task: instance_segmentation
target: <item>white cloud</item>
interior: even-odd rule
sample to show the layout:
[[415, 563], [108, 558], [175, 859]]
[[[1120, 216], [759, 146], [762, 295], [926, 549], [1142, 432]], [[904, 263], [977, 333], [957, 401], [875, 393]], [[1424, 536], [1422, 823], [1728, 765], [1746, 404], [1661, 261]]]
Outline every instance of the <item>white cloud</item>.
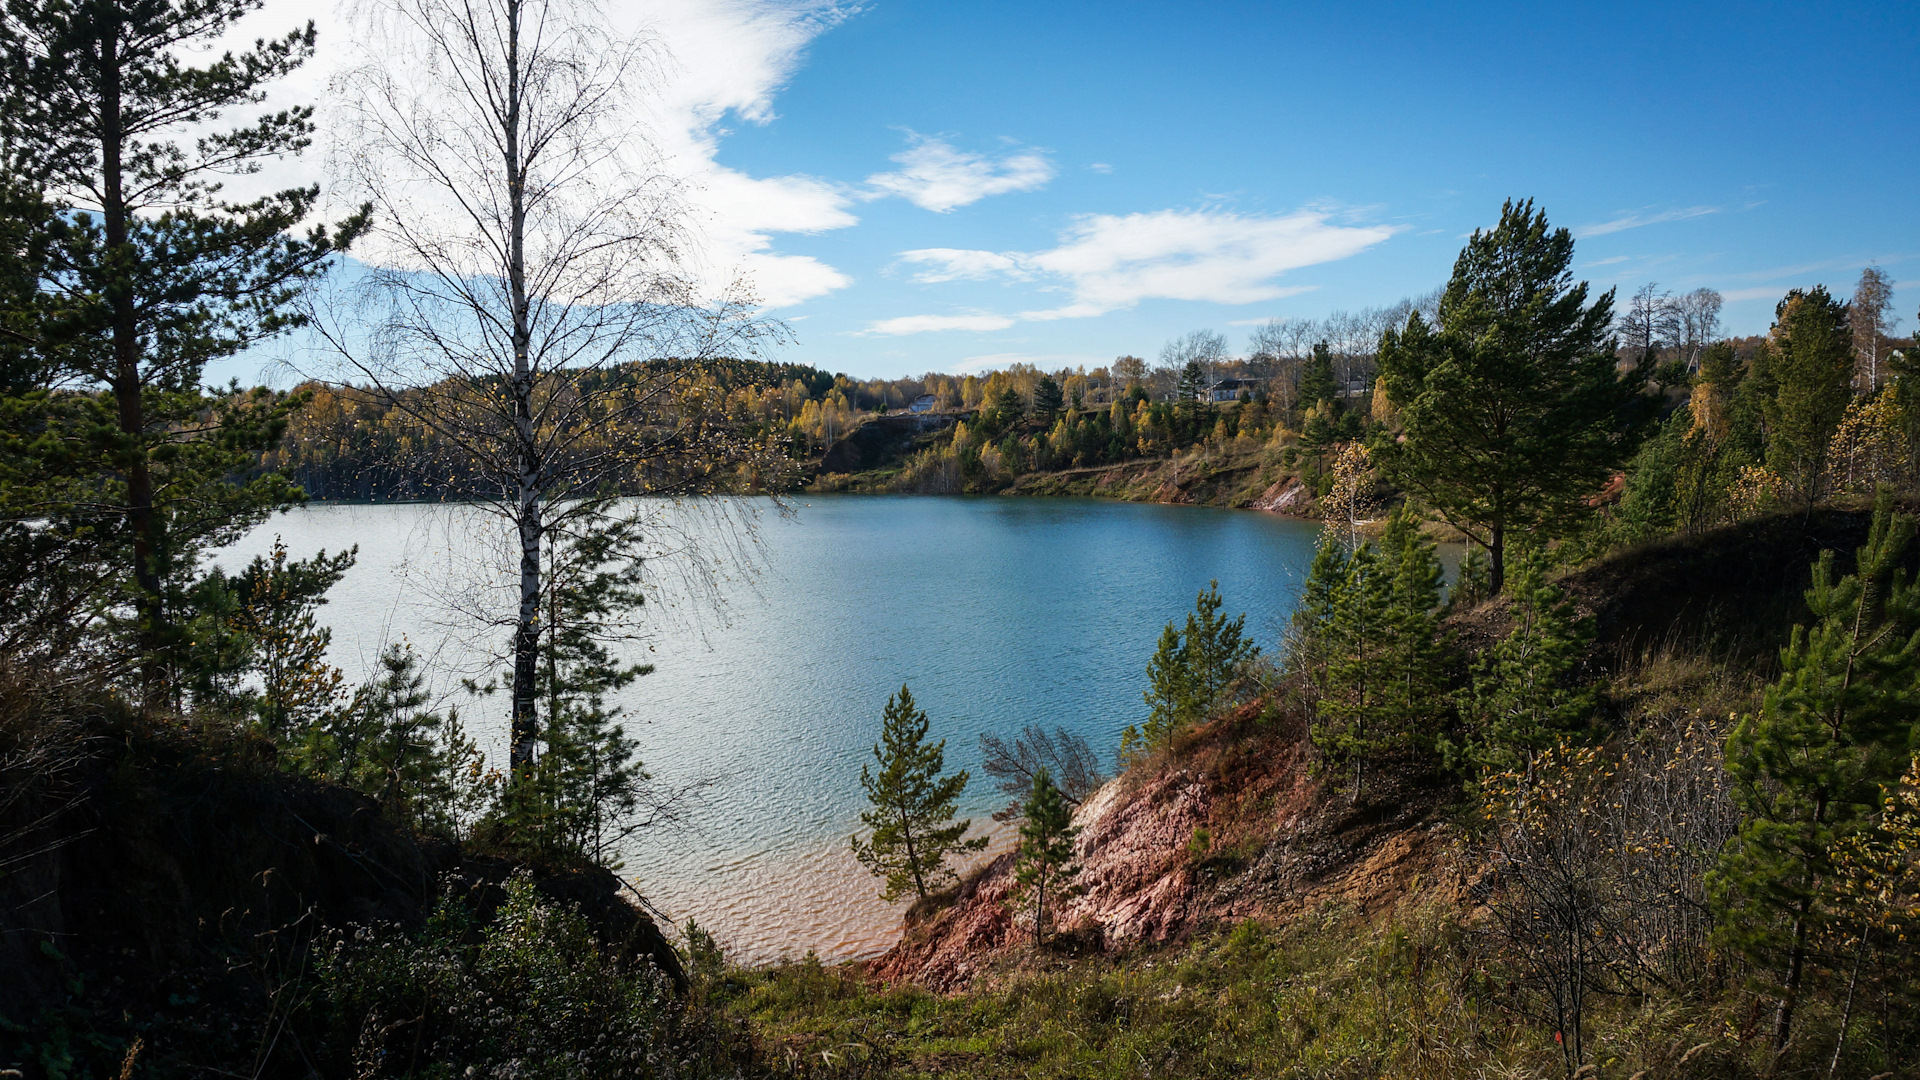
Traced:
[[914, 280], [926, 283], [939, 283], [960, 280], [981, 280], [1000, 276], [1022, 281], [1029, 276], [1016, 256], [986, 251], [944, 248], [931, 248], [900, 252], [899, 261], [929, 267], [914, 273]]
[[1053, 178], [1056, 169], [1043, 153], [1031, 150], [995, 159], [958, 150], [942, 139], [909, 132], [910, 147], [890, 159], [903, 166], [901, 170], [868, 176], [866, 198], [899, 196], [926, 210], [943, 213], [992, 195], [1039, 189]]
[[[1072, 298], [1061, 306], [1019, 312], [1017, 320], [1029, 322], [1095, 317], [1152, 299], [1190, 300], [1235, 305], [1268, 301], [1311, 291], [1314, 285], [1279, 285], [1274, 279], [1288, 271], [1347, 258], [1385, 241], [1402, 227], [1337, 225], [1326, 211], [1304, 210], [1281, 216], [1244, 215], [1222, 210], [1165, 210], [1124, 215], [1083, 215], [1066, 231], [1058, 247], [1035, 253], [948, 249], [920, 249], [900, 253], [900, 261], [928, 267], [916, 280], [939, 282], [997, 277], [1015, 280], [1039, 279]], [[1000, 329], [1012, 322], [989, 327], [974, 322], [1002, 316], [915, 316], [872, 324], [867, 332], [900, 333], [953, 329]], [[880, 329], [897, 324], [907, 329]]]
[[1097, 162], [1088, 164], [1088, 168], [1092, 171], [1099, 174], [1111, 174], [1113, 171], [1113, 165], [1106, 163]]
[[905, 335], [935, 331], [958, 330], [981, 332], [1005, 329], [1015, 324], [1013, 319], [1000, 315], [982, 313], [965, 315], [918, 315], [897, 317], [872, 323], [859, 335]]
[[1721, 291], [1722, 300], [1733, 302], [1766, 299], [1777, 301], [1785, 297], [1789, 286], [1761, 286]]
[[1628, 213], [1606, 222], [1577, 227], [1573, 230], [1575, 237], [1584, 238], [1608, 234], [1651, 225], [1695, 218], [1721, 212], [1723, 207], [1702, 205], [1647, 214], [1635, 212]]
[[1594, 260], [1583, 265], [1590, 267], [1596, 267], [1616, 264], [1628, 261], [1630, 257], [1625, 255], [1618, 255], [1610, 257]]
[[[1228, 325], [1239, 327], [1250, 326], [1261, 326], [1278, 321], [1284, 321], [1285, 316], [1265, 316], [1263, 317], [1228, 321]], [[1291, 295], [1317, 290], [1320, 286], [1307, 286], [1289, 291]]]
[[965, 374], [985, 372], [1008, 367], [1016, 363], [1026, 363], [1045, 370], [1056, 370], [1063, 367], [1096, 367], [1108, 362], [1107, 358], [1086, 354], [1047, 354], [995, 353], [967, 357], [946, 367], [954, 374]]
[[[617, 32], [650, 35], [664, 47], [664, 59], [656, 86], [644, 87], [636, 116], [664, 172], [684, 183], [697, 239], [697, 270], [716, 286], [744, 274], [766, 308], [784, 307], [846, 287], [852, 278], [816, 258], [779, 253], [774, 238], [781, 233], [813, 233], [855, 225], [854, 198], [844, 186], [805, 176], [757, 177], [717, 164], [718, 145], [728, 118], [761, 125], [774, 119], [773, 98], [803, 62], [805, 49], [813, 39], [860, 11], [856, 5], [824, 0], [612, 0], [606, 11]], [[277, 36], [313, 18], [319, 25], [317, 56], [269, 92], [266, 109], [320, 102], [323, 130], [329, 120], [326, 87], [336, 71], [359, 60], [353, 25], [343, 5], [314, 4], [307, 0], [266, 0], [263, 8], [234, 25], [220, 47], [244, 48], [258, 36]], [[277, 163], [257, 176], [237, 178], [230, 193], [241, 197], [298, 183], [325, 183], [325, 152], [317, 147], [300, 158]]]
[[1291, 270], [1348, 258], [1380, 243], [1399, 230], [1393, 226], [1353, 226], [1334, 224], [1326, 211], [1304, 210], [1277, 217], [1243, 215], [1223, 210], [1166, 210], [1124, 215], [1085, 215], [1069, 230], [1062, 246], [1031, 256], [1032, 265], [1066, 280], [1079, 308], [1107, 310], [1126, 308], [1148, 299], [1196, 300], [1224, 304], [1258, 303], [1296, 293], [1303, 288], [1278, 286], [1272, 279]]
[[703, 221], [702, 261], [710, 279], [721, 281], [736, 273], [746, 275], [764, 307], [781, 309], [850, 285], [852, 278], [814, 257], [780, 254], [774, 247], [777, 233], [816, 233], [855, 225], [851, 199], [841, 186], [807, 176], [754, 177], [716, 163], [722, 120], [730, 113], [749, 123], [764, 124], [774, 120], [773, 98], [802, 63], [805, 48], [813, 39], [859, 10], [827, 0], [629, 0], [615, 0], [614, 18], [660, 38], [672, 57], [657, 101], [646, 117], [649, 131], [672, 173], [691, 185], [690, 199]]

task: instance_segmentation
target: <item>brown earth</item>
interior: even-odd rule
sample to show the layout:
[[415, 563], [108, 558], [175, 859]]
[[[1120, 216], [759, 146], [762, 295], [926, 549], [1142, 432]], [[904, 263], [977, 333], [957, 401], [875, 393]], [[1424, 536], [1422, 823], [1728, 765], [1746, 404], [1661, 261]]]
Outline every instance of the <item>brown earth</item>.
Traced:
[[[1180, 941], [1215, 924], [1250, 917], [1281, 918], [1335, 902], [1363, 915], [1388, 907], [1416, 885], [1444, 878], [1443, 859], [1451, 831], [1442, 818], [1448, 788], [1433, 778], [1404, 774], [1370, 779], [1364, 799], [1353, 801], [1309, 775], [1305, 743], [1253, 704], [1198, 731], [1172, 754], [1130, 772], [1092, 795], [1075, 816], [1080, 893], [1058, 919], [1068, 946], [1102, 949]], [[1012, 883], [1012, 855], [1003, 855], [963, 881], [949, 906], [911, 927], [896, 947], [867, 966], [869, 977], [889, 981], [907, 980], [941, 991], [960, 988], [1028, 941], [1029, 927], [1016, 921], [1006, 902]]]

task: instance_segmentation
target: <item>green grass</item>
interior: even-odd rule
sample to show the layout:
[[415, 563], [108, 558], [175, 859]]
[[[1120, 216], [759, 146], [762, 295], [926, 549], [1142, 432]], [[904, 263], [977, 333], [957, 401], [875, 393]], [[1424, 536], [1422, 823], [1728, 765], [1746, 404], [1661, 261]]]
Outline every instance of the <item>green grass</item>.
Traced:
[[[1550, 1030], [1513, 1009], [1509, 990], [1481, 964], [1452, 907], [1433, 901], [1369, 923], [1332, 908], [1280, 928], [1248, 920], [1183, 946], [1086, 960], [1028, 953], [968, 991], [944, 997], [916, 987], [871, 985], [851, 969], [830, 968], [810, 959], [762, 970], [731, 973], [709, 989], [712, 1002], [756, 1031], [762, 1060], [776, 1074], [831, 1077], [1105, 1078], [1174, 1077], [1551, 1077], [1565, 1074]], [[1611, 1000], [1598, 1003], [1587, 1055], [1601, 1076], [1751, 1076], [1759, 1040], [1740, 1045], [1729, 1022], [1743, 999], [1732, 993], [1704, 1002]]]

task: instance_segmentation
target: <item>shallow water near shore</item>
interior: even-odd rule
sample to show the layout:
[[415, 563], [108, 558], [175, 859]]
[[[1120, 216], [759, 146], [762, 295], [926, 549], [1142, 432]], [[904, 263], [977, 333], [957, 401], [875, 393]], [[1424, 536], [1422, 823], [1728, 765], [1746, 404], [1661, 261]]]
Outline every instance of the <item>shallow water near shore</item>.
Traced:
[[[1123, 726], [1143, 719], [1144, 667], [1165, 622], [1183, 618], [1198, 591], [1217, 578], [1229, 613], [1246, 612], [1248, 631], [1271, 653], [1313, 558], [1316, 524], [1246, 511], [1072, 499], [807, 496], [783, 516], [766, 500], [741, 500], [721, 520], [660, 505], [666, 547], [690, 536], [712, 552], [737, 542], [749, 565], [728, 556], [710, 583], [684, 573], [685, 556], [664, 555], [633, 658], [658, 666], [618, 698], [649, 770], [664, 785], [717, 777], [692, 806], [685, 829], [648, 831], [625, 845], [623, 874], [677, 924], [693, 916], [746, 963], [814, 952], [828, 961], [875, 954], [899, 933], [899, 906], [886, 906], [847, 848], [865, 800], [859, 783], [888, 695], [906, 683], [947, 745], [947, 768], [976, 771], [962, 808], [983, 829], [1004, 800], [978, 772], [980, 732], [1012, 737], [1025, 723], [1061, 724], [1086, 737], [1109, 762]], [[320, 613], [334, 633], [331, 658], [357, 682], [386, 642], [406, 639], [433, 662], [436, 680], [492, 755], [504, 753], [505, 699], [471, 699], [458, 689], [459, 678], [502, 669], [486, 657], [506, 632], [475, 625], [456, 609], [497, 610], [501, 580], [474, 577], [497, 548], [498, 527], [473, 508], [411, 505], [312, 505], [272, 519], [220, 557], [231, 570], [282, 538], [295, 557], [360, 545], [359, 561]]]

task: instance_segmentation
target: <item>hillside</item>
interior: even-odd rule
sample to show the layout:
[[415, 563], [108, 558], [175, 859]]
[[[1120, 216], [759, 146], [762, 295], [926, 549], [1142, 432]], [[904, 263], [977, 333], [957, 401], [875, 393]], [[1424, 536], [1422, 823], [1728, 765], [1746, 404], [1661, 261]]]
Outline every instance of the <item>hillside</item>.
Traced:
[[829, 447], [814, 463], [808, 490], [820, 492], [957, 494], [966, 491], [1021, 496], [1069, 496], [1111, 498], [1128, 501], [1244, 508], [1304, 516], [1314, 514], [1313, 496], [1301, 480], [1301, 468], [1283, 464], [1279, 453], [1264, 445], [1191, 446], [1168, 455], [969, 479], [951, 470], [929, 472], [914, 469], [915, 458], [949, 450], [955, 426], [973, 419], [971, 414], [890, 414], [869, 420]]
[[259, 737], [138, 718], [117, 707], [9, 676], [0, 693], [0, 973], [0, 1068], [31, 1063], [46, 1077], [104, 1075], [137, 1057], [141, 1075], [330, 1076], [356, 1053], [354, 1024], [341, 1039], [311, 977], [314, 961], [357, 928], [399, 927], [417, 933], [445, 902], [457, 902], [481, 935], [507, 899], [509, 879], [526, 872], [542, 901], [577, 908], [609, 957], [625, 965], [650, 965], [684, 987], [678, 955], [651, 919], [625, 898], [617, 876], [584, 863], [530, 864], [414, 834], [385, 819], [372, 799], [278, 770], [272, 745]]
[[[813, 1075], [878, 1077], [1375, 1076], [1463, 1077], [1570, 1074], [1535, 960], [1498, 929], [1500, 894], [1513, 885], [1459, 786], [1429, 761], [1404, 761], [1376, 777], [1358, 799], [1313, 770], [1304, 731], [1283, 694], [1267, 693], [1204, 726], [1099, 790], [1074, 815], [1081, 895], [1066, 902], [1055, 939], [1040, 948], [1007, 906], [1013, 859], [1006, 855], [974, 870], [954, 890], [910, 910], [900, 943], [878, 959], [838, 971], [810, 960], [707, 982], [707, 991]], [[1625, 753], [1606, 768], [1636, 775], [1638, 809], [1604, 808], [1578, 830], [1655, 827], [1683, 840], [1646, 868], [1688, 891], [1679, 906], [1636, 908], [1651, 924], [1612, 932], [1696, 950], [1683, 982], [1610, 983], [1584, 1005], [1587, 1077], [1830, 1075], [1838, 996], [1807, 1001], [1799, 1034], [1777, 1063], [1764, 1031], [1765, 975], [1713, 947], [1699, 916], [1699, 879], [1730, 824], [1717, 719], [1754, 709], [1793, 621], [1803, 619], [1808, 565], [1821, 550], [1836, 550], [1844, 573], [1869, 515], [1845, 507], [1765, 518], [1622, 550], [1557, 579], [1596, 630], [1578, 665], [1598, 691], [1599, 741]], [[1472, 656], [1511, 628], [1513, 611], [1505, 598], [1449, 616], [1445, 632]], [[1832, 1075], [1902, 1076], [1844, 1062]]]

